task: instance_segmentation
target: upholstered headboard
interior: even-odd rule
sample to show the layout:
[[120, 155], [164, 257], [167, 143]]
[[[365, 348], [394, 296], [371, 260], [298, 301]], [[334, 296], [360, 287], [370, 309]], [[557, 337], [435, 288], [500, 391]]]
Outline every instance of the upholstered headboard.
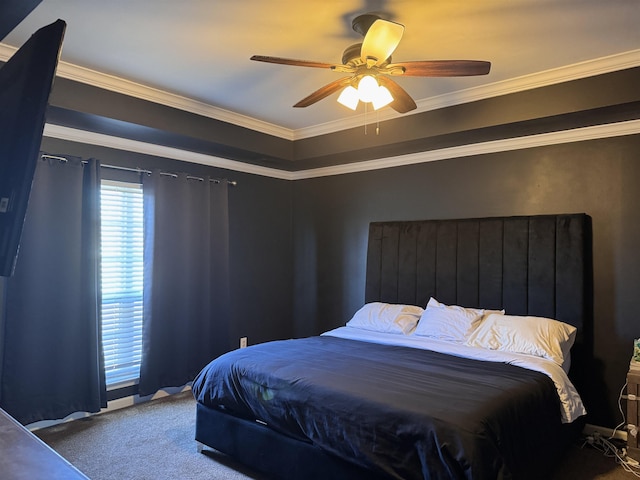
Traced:
[[589, 330], [593, 320], [592, 297], [592, 264], [591, 219], [587, 214], [564, 214], [560, 215], [525, 216], [466, 219], [380, 222], [370, 223], [367, 262], [365, 302], [379, 301], [425, 306], [431, 296], [444, 303], [483, 308], [505, 309], [508, 314], [541, 316], [554, 318], [578, 327], [580, 342], [590, 342], [590, 338], [580, 338]]

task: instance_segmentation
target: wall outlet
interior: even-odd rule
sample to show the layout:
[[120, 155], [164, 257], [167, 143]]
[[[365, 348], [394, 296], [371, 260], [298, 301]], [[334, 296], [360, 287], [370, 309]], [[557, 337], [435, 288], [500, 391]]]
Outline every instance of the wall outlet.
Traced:
[[241, 337], [240, 340], [240, 348], [246, 348], [247, 346], [247, 337]]

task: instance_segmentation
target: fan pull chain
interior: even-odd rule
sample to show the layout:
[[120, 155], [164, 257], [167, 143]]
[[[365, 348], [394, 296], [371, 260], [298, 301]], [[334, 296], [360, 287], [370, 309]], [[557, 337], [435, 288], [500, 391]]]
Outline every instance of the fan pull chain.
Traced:
[[367, 135], [367, 110], [368, 104], [366, 101], [364, 104], [364, 127], [365, 135]]
[[[364, 131], [366, 136], [368, 133], [368, 123], [367, 119], [368, 109], [368, 103], [364, 102]], [[379, 111], [376, 111], [376, 135], [379, 135], [380, 131]]]

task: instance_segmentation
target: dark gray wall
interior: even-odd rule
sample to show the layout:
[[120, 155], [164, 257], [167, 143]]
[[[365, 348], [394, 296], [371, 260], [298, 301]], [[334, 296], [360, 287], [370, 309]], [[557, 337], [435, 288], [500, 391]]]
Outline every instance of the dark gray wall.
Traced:
[[101, 158], [104, 163], [210, 174], [239, 181], [230, 191], [231, 254], [234, 337], [248, 336], [250, 343], [315, 334], [345, 323], [363, 302], [367, 229], [370, 221], [584, 212], [593, 217], [594, 255], [595, 354], [597, 362], [593, 376], [600, 395], [591, 400], [591, 423], [613, 427], [618, 423], [617, 396], [624, 382], [634, 338], [640, 336], [639, 326], [634, 314], [640, 306], [640, 300], [635, 291], [640, 283], [640, 218], [639, 163], [640, 139], [637, 135], [432, 162], [409, 166], [291, 182], [48, 138], [43, 141], [43, 149], [50, 152]]
[[640, 135], [636, 135], [447, 160], [359, 173], [296, 181], [293, 186], [295, 263], [294, 320], [297, 336], [312, 335], [344, 324], [364, 302], [365, 257], [368, 223], [374, 221], [455, 218], [585, 212], [593, 218], [595, 339], [596, 368], [593, 373], [596, 398], [590, 399], [591, 423], [612, 427], [621, 421], [617, 408], [617, 396], [624, 383], [632, 348], [632, 339], [640, 336], [638, 285], [640, 281], [640, 160]]
[[[640, 305], [637, 296], [640, 236], [637, 209], [639, 135], [448, 160], [388, 169], [291, 182], [48, 138], [42, 144], [48, 152], [100, 158], [104, 163], [226, 176], [240, 182], [230, 193], [231, 254], [234, 337], [249, 336], [249, 343], [316, 334], [344, 323], [363, 302], [367, 228], [370, 221], [584, 212], [593, 217], [595, 293], [595, 354], [599, 363], [593, 374], [598, 392], [590, 422], [607, 426], [617, 425], [617, 394], [624, 383], [633, 337], [640, 337], [634, 314]], [[472, 143], [623, 121], [640, 118], [639, 67], [391, 120], [382, 124], [380, 137], [365, 136], [360, 128], [293, 142], [207, 118], [62, 79], [55, 80], [47, 122], [288, 170], [327, 166]]]

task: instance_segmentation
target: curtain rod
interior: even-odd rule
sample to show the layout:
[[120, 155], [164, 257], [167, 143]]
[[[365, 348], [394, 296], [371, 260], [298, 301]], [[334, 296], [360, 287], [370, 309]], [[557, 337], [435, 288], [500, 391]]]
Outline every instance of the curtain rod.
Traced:
[[[154, 173], [150, 170], [112, 165], [102, 164], [99, 166], [103, 168], [108, 168], [118, 170], [129, 171], [149, 175]], [[46, 154], [41, 155], [41, 159], [48, 159], [57, 160], [61, 162], [68, 162], [68, 158]], [[178, 178], [178, 175], [174, 173], [161, 171], [160, 175], [170, 176], [174, 178]], [[203, 182], [205, 178], [187, 175], [186, 179], [198, 180]], [[227, 180], [227, 184], [233, 186], [237, 186], [237, 181]], [[221, 179], [213, 178], [209, 180], [215, 183], [220, 183]], [[86, 161], [82, 161], [83, 164], [89, 163]]]

